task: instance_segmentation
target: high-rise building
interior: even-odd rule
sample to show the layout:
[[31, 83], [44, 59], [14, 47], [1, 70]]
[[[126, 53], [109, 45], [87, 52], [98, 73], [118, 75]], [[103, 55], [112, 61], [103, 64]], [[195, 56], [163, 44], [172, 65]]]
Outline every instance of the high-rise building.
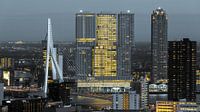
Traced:
[[167, 44], [168, 21], [166, 11], [161, 8], [157, 8], [159, 9], [154, 10], [152, 14], [151, 15], [151, 45], [152, 63], [152, 75], [151, 80], [154, 82], [158, 81], [162, 79], [167, 79], [167, 46], [168, 42]]
[[77, 76], [78, 74], [78, 78], [89, 76], [92, 74], [92, 48], [93, 48], [95, 44], [96, 26], [96, 17], [94, 13], [84, 12], [80, 11], [80, 13], [77, 13], [76, 16], [76, 51], [76, 57], [75, 61], [77, 70], [76, 71]]
[[196, 87], [195, 89], [196, 83], [196, 41], [191, 41], [187, 38], [182, 39], [184, 40], [178, 41], [169, 41], [168, 48], [168, 66], [169, 64], [168, 71], [168, 99], [172, 101], [177, 101], [180, 99], [185, 99], [188, 101], [195, 101], [195, 95]]
[[93, 71], [93, 75], [97, 77], [100, 76], [104, 77], [111, 76], [117, 76], [117, 52], [116, 48], [117, 36], [117, 18], [116, 14], [106, 13], [98, 13], [96, 17], [96, 45], [93, 51], [93, 65], [92, 67]]
[[131, 58], [134, 45], [134, 14], [129, 11], [125, 12], [122, 12], [118, 14], [118, 31], [117, 48], [117, 76], [122, 77], [127, 77], [127, 78], [131, 76], [131, 64], [132, 66]]

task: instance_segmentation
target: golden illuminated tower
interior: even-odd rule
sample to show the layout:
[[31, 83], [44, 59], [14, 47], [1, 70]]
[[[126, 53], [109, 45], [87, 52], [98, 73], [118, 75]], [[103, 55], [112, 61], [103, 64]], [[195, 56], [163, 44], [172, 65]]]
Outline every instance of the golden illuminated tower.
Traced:
[[96, 46], [93, 51], [93, 75], [96, 76], [116, 76], [117, 71], [116, 50], [117, 32], [116, 30], [117, 26], [116, 22], [117, 22], [116, 18], [116, 14], [113, 14], [101, 13], [96, 15]]

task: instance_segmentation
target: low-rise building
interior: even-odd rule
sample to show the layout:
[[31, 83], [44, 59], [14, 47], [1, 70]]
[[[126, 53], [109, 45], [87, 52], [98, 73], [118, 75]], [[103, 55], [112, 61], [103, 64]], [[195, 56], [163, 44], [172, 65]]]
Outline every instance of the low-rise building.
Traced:
[[140, 99], [139, 94], [136, 94], [136, 91], [130, 91], [128, 92], [122, 92], [114, 93], [113, 96], [113, 110], [139, 110], [140, 108], [140, 103], [139, 105]]
[[199, 106], [196, 102], [188, 102], [182, 101], [178, 102], [170, 101], [157, 101], [156, 104], [156, 112], [198, 112], [200, 111]]

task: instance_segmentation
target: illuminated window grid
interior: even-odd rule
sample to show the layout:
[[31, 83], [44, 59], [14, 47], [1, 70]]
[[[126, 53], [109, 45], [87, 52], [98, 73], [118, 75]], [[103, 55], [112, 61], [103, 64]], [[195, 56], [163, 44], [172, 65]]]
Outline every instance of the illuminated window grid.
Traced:
[[129, 110], [129, 94], [123, 94], [123, 109], [125, 110]]
[[101, 15], [97, 15], [96, 23], [97, 27], [96, 33], [97, 37], [96, 44], [97, 42], [97, 45], [94, 50], [94, 59], [93, 74], [96, 76], [116, 76], [117, 67], [116, 56], [116, 38], [117, 40], [116, 33], [116, 16], [111, 14], [99, 14]]

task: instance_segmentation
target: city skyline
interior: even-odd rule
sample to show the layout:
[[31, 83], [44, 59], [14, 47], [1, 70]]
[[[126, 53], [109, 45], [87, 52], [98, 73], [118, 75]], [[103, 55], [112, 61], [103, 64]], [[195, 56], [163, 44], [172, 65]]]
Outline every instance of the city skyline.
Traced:
[[138, 0], [61, 0], [57, 1], [53, 0], [0, 0], [0, 112], [56, 112], [60, 111], [65, 112], [91, 112], [95, 111], [108, 112], [113, 111], [156, 112], [172, 111], [177, 112], [181, 111], [188, 112], [200, 112], [200, 31], [200, 13], [199, 0]]
[[[41, 1], [39, 5], [37, 0], [29, 2], [22, 0], [19, 1], [19, 3], [6, 1], [1, 1], [0, 20], [0, 41], [22, 40], [29, 41], [39, 41], [43, 39], [46, 33], [45, 28], [45, 20], [50, 16], [54, 22], [54, 35], [57, 40], [64, 41], [75, 41], [75, 13], [79, 13], [79, 10], [94, 12], [94, 13], [103, 11], [104, 12], [111, 12], [115, 13], [128, 10], [135, 14], [135, 41], [150, 41], [150, 15], [152, 11], [160, 6], [168, 12], [169, 20], [169, 40], [180, 39], [178, 38], [187, 37], [191, 38], [194, 40], [200, 41], [199, 36], [200, 35], [197, 29], [200, 29], [199, 22], [200, 24], [200, 14], [198, 5], [199, 1], [195, 0], [189, 1], [184, 1], [180, 0], [174, 1], [170, 1], [145, 0], [137, 1], [132, 0], [128, 0], [125, 2], [118, 0], [116, 2], [110, 1], [87, 1], [82, 4], [80, 0], [73, 1], [69, 0], [56, 2], [56, 5], [53, 1], [49, 1], [49, 5], [47, 6], [44, 4], [48, 1]], [[103, 5], [106, 4], [112, 3], [112, 5]], [[21, 10], [25, 8], [28, 10]], [[193, 18], [189, 17], [193, 16]]]

